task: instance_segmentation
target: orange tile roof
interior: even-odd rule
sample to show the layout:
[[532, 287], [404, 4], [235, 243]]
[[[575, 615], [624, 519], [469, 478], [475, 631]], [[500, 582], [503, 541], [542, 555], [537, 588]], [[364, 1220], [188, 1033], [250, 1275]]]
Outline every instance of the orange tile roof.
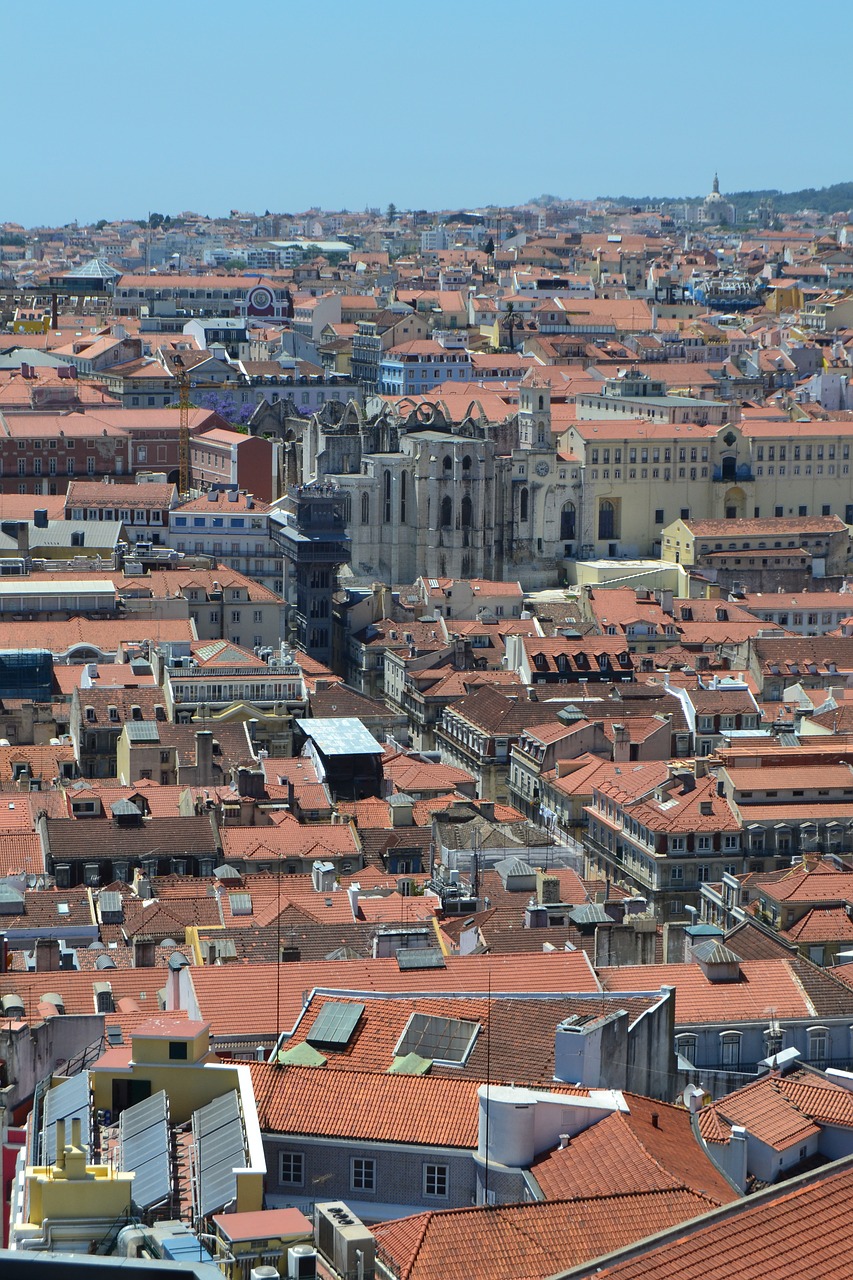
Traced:
[[845, 942], [853, 940], [853, 922], [842, 905], [834, 908], [814, 908], [809, 911], [795, 924], [783, 932], [784, 936], [797, 943], [810, 943]]
[[[754, 886], [776, 901], [825, 903], [830, 902], [845, 902], [853, 900], [853, 872], [838, 871], [833, 864], [819, 862], [807, 868], [799, 865], [777, 876], [772, 873], [755, 876]], [[789, 805], [784, 805], [785, 816], [789, 813]], [[837, 806], [832, 805], [832, 813], [836, 812]], [[744, 812], [752, 813], [751, 806]]]
[[[400, 993], [419, 991], [453, 994], [485, 994], [490, 986], [494, 994], [598, 992], [601, 987], [584, 952], [555, 951], [508, 955], [447, 956], [445, 969], [401, 971], [395, 959], [303, 962], [278, 966], [274, 964], [253, 964], [250, 972], [254, 1000], [246, 1002], [239, 964], [193, 969], [192, 980], [200, 1015], [211, 1022], [213, 1033], [217, 1036], [263, 1034], [292, 1028], [303, 1008], [305, 991], [379, 992]], [[642, 983], [637, 989], [650, 989]]]
[[731, 1125], [742, 1125], [756, 1138], [777, 1150], [783, 1151], [818, 1135], [822, 1124], [853, 1129], [853, 1095], [845, 1088], [816, 1073], [801, 1068], [789, 1075], [772, 1073], [726, 1096], [700, 1111], [698, 1115], [699, 1131], [707, 1142], [729, 1141]]
[[274, 861], [278, 858], [295, 857], [314, 857], [355, 855], [360, 851], [350, 824], [312, 824], [303, 826], [292, 819], [269, 827], [225, 827], [221, 832], [223, 859]]
[[728, 1203], [737, 1198], [737, 1193], [702, 1149], [693, 1133], [691, 1116], [688, 1110], [627, 1093], [628, 1113], [616, 1112], [575, 1136], [566, 1148], [558, 1148], [538, 1158], [530, 1169], [546, 1199], [682, 1188], [698, 1193], [719, 1204]]
[[340, 801], [337, 805], [338, 812], [353, 819], [359, 828], [391, 828], [392, 824], [388, 802], [377, 797], [370, 797], [356, 801]]
[[90, 645], [105, 653], [118, 652], [123, 645], [145, 640], [160, 641], [190, 642], [196, 637], [191, 619], [160, 619], [132, 613], [122, 619], [99, 619], [94, 629], [90, 620], [76, 616], [63, 621], [52, 619], [44, 621], [3, 622], [3, 642], [6, 647], [18, 649], [47, 648], [55, 655], [65, 654], [74, 645]]
[[478, 1207], [427, 1212], [377, 1225], [375, 1233], [380, 1260], [389, 1261], [399, 1280], [430, 1280], [459, 1273], [462, 1265], [464, 1275], [476, 1275], [477, 1280], [542, 1280], [563, 1268], [578, 1265], [611, 1250], [703, 1214], [711, 1207], [709, 1201], [694, 1193], [679, 1189], [611, 1196], [588, 1196], [572, 1200]]
[[260, 763], [267, 782], [274, 784], [287, 780], [297, 783], [306, 783], [315, 784], [319, 782], [313, 763], [308, 758], [302, 757], [296, 758], [268, 757], [262, 756]]
[[[853, 1161], [847, 1160], [808, 1177], [775, 1187], [721, 1209], [707, 1219], [669, 1231], [661, 1238], [650, 1239], [623, 1256], [603, 1257], [572, 1272], [572, 1276], [608, 1280], [769, 1280], [788, 1280], [795, 1276], [817, 1280], [850, 1280], [850, 1206], [853, 1195]], [[603, 1247], [611, 1253], [622, 1247], [611, 1242]]]
[[250, 1068], [261, 1128], [265, 1132], [308, 1135], [353, 1140], [420, 1144], [469, 1149], [477, 1146], [479, 1105], [477, 1094], [481, 1081], [427, 1076], [392, 1075], [385, 1072], [332, 1072], [300, 1067], [277, 1067], [255, 1062]]
[[771, 1009], [779, 1019], [803, 1019], [816, 1016], [816, 1010], [788, 960], [780, 958], [769, 960], [745, 960], [741, 962], [739, 980], [731, 982], [711, 982], [697, 963], [632, 966], [599, 969], [599, 975], [606, 990], [639, 991], [657, 989], [665, 984], [676, 989], [676, 1021], [678, 1025], [709, 1024], [766, 1021]]
[[462, 769], [436, 762], [420, 760], [402, 754], [384, 762], [383, 770], [385, 778], [391, 780], [395, 792], [418, 794], [425, 792], [450, 791], [461, 783], [470, 784], [474, 782], [473, 775]]
[[14, 767], [17, 763], [29, 763], [32, 777], [41, 778], [48, 783], [62, 774], [61, 765], [73, 763], [75, 758], [73, 745], [69, 744], [56, 745], [26, 745], [0, 746], [0, 781], [7, 782], [15, 780]]
[[20, 874], [33, 875], [43, 874], [45, 870], [41, 840], [36, 834], [21, 830], [12, 832], [8, 831], [0, 831], [0, 876], [11, 876]]

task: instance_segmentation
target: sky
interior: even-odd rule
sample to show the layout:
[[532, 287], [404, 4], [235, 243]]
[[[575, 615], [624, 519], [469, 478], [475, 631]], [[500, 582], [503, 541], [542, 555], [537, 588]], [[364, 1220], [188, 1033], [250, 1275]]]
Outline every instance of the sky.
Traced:
[[[94, 0], [79, 8], [61, 0], [4, 0], [0, 17], [3, 63], [5, 164], [0, 182], [0, 221], [50, 225], [190, 210], [203, 214], [381, 207], [437, 209], [520, 203], [546, 192], [562, 197], [706, 194], [717, 169], [722, 190], [817, 187], [851, 179], [847, 80], [830, 53], [853, 35], [853, 5], [835, 7], [824, 62], [801, 44], [809, 33], [808, 10], [791, 0], [633, 1], [523, 0], [327, 0], [324, 5], [291, 0], [120, 3]], [[804, 93], [816, 81], [818, 96]]]

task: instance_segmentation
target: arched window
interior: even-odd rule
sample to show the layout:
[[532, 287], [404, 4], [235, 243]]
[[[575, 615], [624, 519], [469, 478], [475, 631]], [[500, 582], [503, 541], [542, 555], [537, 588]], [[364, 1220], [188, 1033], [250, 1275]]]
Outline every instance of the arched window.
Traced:
[[383, 474], [383, 519], [385, 523], [390, 523], [392, 518], [391, 501], [391, 471], [386, 469]]
[[687, 1060], [691, 1065], [695, 1064], [697, 1058], [698, 1044], [698, 1036], [695, 1034], [682, 1034], [675, 1037], [675, 1050], [678, 1055]]
[[741, 1058], [741, 1045], [742, 1033], [735, 1031], [729, 1031], [720, 1034], [720, 1063], [722, 1067], [738, 1068]]
[[821, 1066], [825, 1065], [829, 1056], [829, 1032], [827, 1028], [819, 1026], [808, 1028], [808, 1060], [812, 1065]]
[[599, 540], [611, 540], [619, 537], [616, 506], [610, 500], [604, 499], [599, 504], [598, 536]]
[[370, 522], [370, 500], [368, 492], [363, 492], [361, 498], [361, 525], [368, 525]]
[[520, 495], [520, 522], [527, 523], [529, 516], [529, 492], [526, 486], [521, 488]]
[[462, 497], [461, 508], [461, 522], [462, 528], [468, 528], [472, 525], [473, 509], [471, 498], [466, 494]]
[[561, 512], [560, 529], [560, 539], [563, 541], [572, 541], [575, 537], [575, 527], [576, 511], [574, 503], [570, 501], [564, 504]]
[[472, 464], [472, 460], [471, 455], [467, 454], [463, 457], [462, 464], [463, 471], [470, 471]]
[[405, 525], [407, 517], [406, 507], [407, 505], [407, 485], [408, 475], [404, 470], [400, 476], [400, 523]]
[[448, 528], [452, 526], [452, 521], [453, 517], [452, 510], [452, 502], [450, 496], [446, 496], [441, 500], [440, 515], [440, 528]]
[[446, 455], [443, 460], [443, 467], [446, 472], [452, 470], [453, 461], [450, 455]]
[[539, 395], [538, 400], [538, 410], [544, 410], [544, 397], [541, 395]]

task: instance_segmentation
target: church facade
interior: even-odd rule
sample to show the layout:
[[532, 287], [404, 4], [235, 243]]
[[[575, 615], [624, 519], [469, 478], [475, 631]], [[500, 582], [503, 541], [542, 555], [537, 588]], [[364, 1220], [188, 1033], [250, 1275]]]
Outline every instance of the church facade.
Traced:
[[577, 552], [581, 529], [579, 464], [557, 452], [551, 431], [550, 388], [531, 374], [522, 385], [518, 412], [499, 425], [489, 421], [475, 398], [456, 419], [442, 402], [374, 402], [373, 414], [352, 403], [335, 422], [332, 414], [316, 414], [303, 425], [298, 477], [302, 481], [333, 479], [342, 492], [351, 547], [351, 569], [355, 579], [406, 585], [418, 577], [503, 578], [521, 567], [544, 585], [560, 582], [562, 561]]

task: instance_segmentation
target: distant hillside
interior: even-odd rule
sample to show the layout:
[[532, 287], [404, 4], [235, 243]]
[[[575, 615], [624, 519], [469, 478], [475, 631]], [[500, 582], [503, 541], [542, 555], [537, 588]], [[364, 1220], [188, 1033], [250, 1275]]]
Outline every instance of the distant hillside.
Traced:
[[[853, 208], [853, 182], [845, 182], [818, 189], [806, 188], [791, 192], [782, 192], [774, 189], [730, 192], [724, 194], [739, 210], [755, 208], [763, 201], [771, 204], [774, 211], [781, 213], [793, 213], [802, 209], [810, 209], [829, 214], [847, 210]], [[705, 196], [620, 196], [616, 197], [599, 197], [599, 199], [622, 205], [647, 207], [682, 202], [700, 202]]]
[[845, 182], [818, 189], [808, 188], [786, 193], [771, 190], [765, 191], [746, 191], [731, 193], [729, 199], [739, 207], [755, 208], [762, 200], [771, 202], [774, 210], [778, 212], [792, 213], [802, 209], [815, 210], [829, 214], [847, 210], [853, 208], [853, 182]]

